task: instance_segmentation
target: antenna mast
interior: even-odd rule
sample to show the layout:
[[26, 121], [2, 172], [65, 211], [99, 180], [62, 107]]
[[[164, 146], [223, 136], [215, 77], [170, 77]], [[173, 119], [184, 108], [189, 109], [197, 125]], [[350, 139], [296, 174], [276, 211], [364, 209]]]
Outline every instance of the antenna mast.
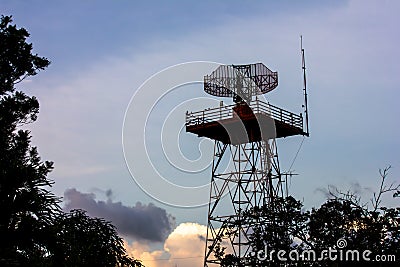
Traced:
[[301, 47], [302, 61], [303, 79], [303, 84], [304, 102], [304, 108], [306, 127], [306, 136], [309, 136], [309, 131], [308, 112], [308, 108], [307, 93], [306, 74], [305, 57], [305, 53], [302, 42], [302, 35], [300, 36], [301, 42]]

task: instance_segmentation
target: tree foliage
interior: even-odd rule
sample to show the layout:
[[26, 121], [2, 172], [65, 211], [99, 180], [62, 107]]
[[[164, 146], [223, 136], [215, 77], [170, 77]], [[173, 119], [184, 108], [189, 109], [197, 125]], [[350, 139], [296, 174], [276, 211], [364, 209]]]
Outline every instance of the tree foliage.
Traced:
[[51, 242], [49, 261], [50, 265], [59, 266], [143, 266], [140, 262], [129, 257], [125, 254], [126, 252], [124, 247], [122, 238], [119, 237], [113, 225], [101, 218], [92, 218], [86, 215], [85, 211], [79, 210], [72, 210], [70, 213], [60, 214], [51, 227], [52, 234], [50, 236], [54, 238]]
[[[398, 266], [400, 259], [400, 207], [392, 208], [385, 207], [381, 205], [382, 194], [399, 190], [399, 185], [387, 185], [386, 180], [389, 168], [380, 171], [381, 184], [377, 192], [373, 194], [370, 205], [361, 202], [361, 198], [352, 192], [329, 191], [330, 196], [320, 207], [305, 211], [302, 203], [290, 196], [286, 198], [277, 198], [274, 202], [275, 208], [271, 208], [271, 204], [247, 211], [243, 213], [244, 220], [252, 221], [254, 216], [261, 216], [267, 223], [253, 228], [249, 239], [252, 252], [264, 251], [266, 246], [271, 250], [297, 251], [299, 256], [306, 251], [315, 251], [317, 255], [322, 255], [323, 251], [329, 249], [342, 249], [337, 245], [340, 239], [345, 242], [344, 250], [371, 251], [370, 259], [375, 259], [376, 255], [395, 256], [396, 262], [385, 262], [381, 263], [364, 261], [350, 261], [326, 259], [315, 261], [290, 260], [287, 256], [288, 261], [282, 263], [277, 257], [277, 253], [273, 254], [272, 258], [267, 257], [265, 261], [258, 260], [255, 256], [247, 260], [251, 266], [279, 266], [283, 264], [289, 266]], [[220, 261], [222, 266], [241, 266], [238, 258], [231, 254], [225, 254], [225, 248], [220, 244], [215, 247], [214, 256]]]
[[29, 35], [25, 29], [18, 29], [15, 25], [11, 25], [11, 17], [2, 16], [0, 26], [0, 209], [2, 213], [0, 220], [0, 235], [2, 239], [1, 259], [2, 263], [15, 261], [21, 262], [41, 256], [43, 252], [42, 231], [51, 220], [55, 212], [59, 211], [58, 198], [45, 188], [53, 183], [47, 179], [48, 173], [52, 170], [53, 166], [52, 162], [42, 162], [35, 147], [30, 146], [31, 137], [29, 130], [19, 130], [18, 126], [35, 121], [39, 110], [39, 103], [35, 97], [30, 97], [22, 92], [15, 90], [15, 84], [28, 76], [36, 75], [37, 70], [42, 69], [49, 65], [49, 60], [31, 54], [32, 45], [27, 43], [26, 39]]
[[131, 259], [127, 256], [121, 239], [117, 234], [113, 225], [101, 219], [88, 217], [83, 211], [73, 211], [69, 213], [63, 213], [59, 205], [60, 199], [53, 194], [49, 189], [53, 183], [47, 176], [53, 168], [53, 163], [48, 161], [42, 161], [39, 156], [37, 148], [31, 145], [31, 136], [29, 130], [22, 130], [20, 126], [36, 121], [39, 110], [39, 102], [35, 97], [27, 95], [21, 91], [17, 90], [16, 85], [27, 77], [34, 76], [41, 70], [45, 69], [50, 63], [47, 59], [32, 53], [32, 45], [26, 41], [30, 34], [24, 29], [12, 24], [12, 16], [2, 16], [0, 24], [0, 209], [3, 213], [0, 217], [0, 266], [142, 266], [139, 261]]
[[11, 25], [12, 21], [11, 16], [2, 16], [0, 24], [0, 94], [2, 95], [7, 92], [13, 92], [15, 89], [15, 84], [20, 82], [27, 77], [36, 75], [38, 71], [46, 68], [50, 63], [46, 58], [40, 57], [36, 54], [32, 54], [32, 44], [27, 42], [29, 35], [28, 31], [23, 28], [19, 28], [15, 25]]

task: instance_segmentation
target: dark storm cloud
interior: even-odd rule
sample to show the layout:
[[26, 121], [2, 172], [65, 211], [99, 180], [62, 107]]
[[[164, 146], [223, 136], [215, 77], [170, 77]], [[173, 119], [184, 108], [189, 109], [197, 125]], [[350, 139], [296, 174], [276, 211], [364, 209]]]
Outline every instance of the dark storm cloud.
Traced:
[[86, 210], [89, 215], [93, 217], [100, 217], [112, 222], [112, 224], [116, 226], [119, 233], [125, 236], [135, 239], [152, 241], [153, 242], [159, 242], [164, 241], [173, 228], [174, 219], [171, 215], [167, 214], [166, 210], [158, 207], [151, 203], [147, 205], [137, 202], [135, 206], [126, 206], [119, 202], [113, 202], [111, 199], [112, 193], [111, 189], [106, 191], [107, 201], [95, 200], [96, 195], [92, 193], [82, 193], [74, 188], [68, 189], [64, 192], [66, 203], [64, 210], [69, 211], [72, 209], [81, 209]]

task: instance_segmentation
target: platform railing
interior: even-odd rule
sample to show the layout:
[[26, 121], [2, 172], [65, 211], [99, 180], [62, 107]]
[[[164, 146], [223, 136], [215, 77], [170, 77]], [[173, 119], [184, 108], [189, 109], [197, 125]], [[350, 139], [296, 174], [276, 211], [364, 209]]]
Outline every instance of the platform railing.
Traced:
[[[252, 110], [254, 114], [264, 114], [276, 120], [297, 128], [303, 129], [303, 118], [302, 114], [296, 114], [283, 109], [262, 101], [256, 99], [252, 101], [249, 106]], [[194, 126], [225, 119], [233, 118], [233, 109], [237, 104], [231, 104], [233, 105], [220, 106], [215, 108], [211, 108], [200, 111], [186, 113], [186, 126]]]

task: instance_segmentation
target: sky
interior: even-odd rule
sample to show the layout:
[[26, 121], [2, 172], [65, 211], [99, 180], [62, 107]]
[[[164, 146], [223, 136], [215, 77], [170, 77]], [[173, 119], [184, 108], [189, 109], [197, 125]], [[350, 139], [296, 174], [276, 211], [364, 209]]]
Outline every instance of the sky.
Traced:
[[[206, 223], [208, 195], [204, 193], [210, 179], [209, 165], [212, 155], [212, 143], [182, 131], [185, 112], [219, 105], [220, 99], [206, 95], [198, 82], [214, 66], [212, 62], [227, 64], [243, 64], [261, 62], [279, 74], [279, 87], [265, 96], [272, 104], [297, 113], [302, 111], [302, 82], [300, 44], [301, 34], [306, 54], [310, 119], [310, 137], [305, 139], [297, 157], [293, 162], [303, 137], [293, 137], [278, 141], [281, 168], [300, 174], [291, 179], [290, 193], [303, 201], [306, 208], [318, 206], [325, 200], [324, 190], [329, 186], [358, 192], [367, 203], [379, 184], [379, 169], [392, 165], [388, 179], [395, 182], [400, 180], [399, 104], [400, 67], [398, 1], [350, 0], [346, 1], [133, 1], [18, 1], [5, 0], [0, 3], [1, 14], [13, 16], [14, 22], [30, 32], [35, 53], [48, 58], [52, 62], [48, 69], [19, 85], [22, 90], [39, 98], [40, 112], [38, 121], [29, 126], [41, 157], [55, 162], [55, 169], [49, 177], [55, 181], [53, 192], [64, 197], [65, 209], [83, 207], [93, 216], [101, 216], [114, 222], [126, 241], [126, 246], [132, 255], [141, 258], [146, 266], [200, 266]], [[160, 176], [180, 186], [181, 191], [173, 192], [161, 186]], [[394, 205], [393, 199], [386, 197], [385, 204]], [[146, 152], [141, 151], [144, 142]]]

